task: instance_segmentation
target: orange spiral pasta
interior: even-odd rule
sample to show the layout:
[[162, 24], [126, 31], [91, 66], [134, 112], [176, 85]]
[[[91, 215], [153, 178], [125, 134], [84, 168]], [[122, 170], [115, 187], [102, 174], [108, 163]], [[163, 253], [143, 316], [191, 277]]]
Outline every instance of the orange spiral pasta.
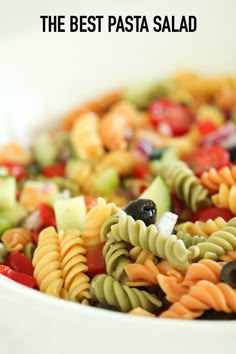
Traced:
[[6, 231], [2, 236], [1, 240], [8, 251], [11, 252], [21, 251], [28, 243], [32, 241], [31, 231], [25, 228], [20, 227], [18, 228], [13, 228]]
[[165, 292], [167, 300], [171, 302], [175, 302], [179, 300], [182, 295], [186, 294], [189, 290], [190, 286], [193, 286], [197, 281], [201, 280], [205, 280], [209, 281], [213, 283], [218, 283], [220, 280], [220, 273], [222, 268], [225, 263], [219, 263], [212, 260], [207, 259], [203, 259], [196, 263], [191, 264], [188, 269], [183, 279], [173, 276], [173, 274], [169, 276], [161, 274], [157, 275], [157, 279], [161, 289]]
[[181, 297], [179, 301], [171, 305], [169, 309], [163, 312], [160, 316], [162, 318], [172, 318], [193, 319], [199, 317], [204, 311], [209, 309], [213, 309], [217, 311], [222, 311], [228, 313], [232, 312], [236, 312], [236, 290], [231, 288], [230, 286], [224, 283], [213, 284], [213, 283], [206, 280], [200, 280], [194, 286], [190, 288], [189, 292]]
[[219, 188], [219, 192], [211, 197], [213, 204], [218, 207], [225, 208], [229, 209], [232, 213], [236, 214], [236, 184], [230, 187], [229, 187], [225, 184], [221, 184]]
[[215, 220], [209, 219], [205, 222], [200, 221], [192, 222], [185, 222], [180, 224], [175, 227], [176, 231], [181, 231], [189, 234], [192, 236], [196, 236], [196, 235], [200, 236], [204, 236], [206, 237], [210, 236], [213, 232], [217, 231], [226, 225], [226, 221], [221, 217], [217, 217]]
[[225, 254], [221, 255], [219, 258], [219, 260], [226, 262], [236, 261], [236, 251], [234, 250], [235, 251], [230, 251]]
[[6, 145], [5, 145], [0, 148], [0, 163], [9, 162], [17, 162], [22, 164], [26, 164], [32, 162], [32, 158], [30, 150], [25, 148], [17, 143], [16, 142], [12, 142]]
[[229, 187], [230, 187], [235, 184], [236, 184], [236, 166], [233, 166], [229, 168], [228, 166], [225, 166], [218, 170], [214, 168], [212, 168], [208, 171], [204, 172], [200, 178], [201, 184], [212, 193], [217, 192], [221, 184], [223, 184], [223, 183]]
[[100, 230], [102, 225], [106, 219], [114, 213], [116, 209], [112, 203], [107, 204], [105, 200], [102, 198], [98, 198], [97, 203], [97, 205], [92, 208], [87, 214], [86, 216], [85, 227], [82, 233], [82, 237], [84, 244], [85, 249], [88, 250], [96, 250], [102, 247], [102, 245], [100, 237]]
[[104, 152], [101, 139], [98, 132], [99, 126], [99, 117], [94, 113], [86, 113], [76, 122], [72, 130], [70, 135], [73, 148], [75, 151], [77, 156], [82, 159], [95, 161], [99, 159], [103, 156]]
[[58, 235], [53, 227], [49, 227], [40, 232], [39, 241], [33, 257], [32, 263], [34, 267], [34, 276], [37, 282], [37, 284], [41, 292], [60, 298], [62, 290], [63, 284], [63, 279], [61, 267], [60, 244], [59, 245]]
[[91, 298], [90, 290], [89, 277], [85, 273], [88, 269], [86, 263], [86, 259], [85, 255], [86, 251], [83, 244], [79, 230], [68, 230], [66, 231], [60, 231], [58, 236], [60, 245], [61, 268], [62, 272], [62, 277], [64, 281], [63, 289], [62, 293], [62, 297], [68, 300], [81, 302], [82, 300]]
[[101, 120], [99, 128], [100, 135], [104, 146], [109, 150], [113, 150], [126, 149], [128, 145], [127, 135], [131, 133], [132, 125], [133, 127], [133, 122], [136, 112], [134, 106], [126, 102], [122, 102], [115, 105], [110, 112], [107, 113]]
[[117, 91], [110, 92], [94, 100], [85, 103], [77, 109], [74, 110], [65, 116], [62, 122], [62, 129], [65, 130], [70, 131], [72, 128], [75, 122], [85, 113], [92, 112], [96, 113], [100, 115], [104, 114], [110, 107], [111, 106], [121, 98], [121, 94], [122, 94], [121, 90], [117, 90]]

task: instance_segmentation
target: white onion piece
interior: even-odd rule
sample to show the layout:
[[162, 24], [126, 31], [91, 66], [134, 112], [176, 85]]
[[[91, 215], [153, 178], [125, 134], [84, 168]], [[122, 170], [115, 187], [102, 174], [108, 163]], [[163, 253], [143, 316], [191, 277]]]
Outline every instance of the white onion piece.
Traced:
[[156, 224], [157, 229], [160, 230], [164, 230], [165, 232], [168, 236], [172, 234], [173, 231], [178, 218], [178, 215], [174, 213], [170, 212], [164, 212], [161, 216]]

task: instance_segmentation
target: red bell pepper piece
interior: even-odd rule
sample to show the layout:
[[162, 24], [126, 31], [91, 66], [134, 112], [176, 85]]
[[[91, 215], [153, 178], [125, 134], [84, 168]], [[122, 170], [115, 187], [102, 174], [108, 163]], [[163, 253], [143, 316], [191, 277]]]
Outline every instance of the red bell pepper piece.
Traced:
[[0, 265], [0, 274], [1, 274], [23, 285], [33, 288], [36, 286], [36, 280], [32, 276], [25, 274], [17, 272], [13, 270], [9, 267], [5, 265]]
[[28, 257], [18, 252], [14, 252], [14, 253], [9, 254], [5, 262], [5, 265], [9, 267], [13, 270], [17, 272], [27, 274], [31, 276], [33, 276], [34, 269], [32, 264]]

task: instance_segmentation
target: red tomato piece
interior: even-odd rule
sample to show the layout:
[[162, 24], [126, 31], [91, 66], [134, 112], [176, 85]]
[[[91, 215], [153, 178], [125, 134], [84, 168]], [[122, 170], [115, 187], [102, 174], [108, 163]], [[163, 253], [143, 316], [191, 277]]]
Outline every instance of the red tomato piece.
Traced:
[[206, 207], [202, 209], [201, 209], [195, 213], [192, 217], [191, 221], [193, 222], [198, 221], [202, 221], [204, 222], [208, 220], [209, 219], [213, 219], [213, 220], [218, 217], [222, 217], [225, 221], [228, 221], [235, 216], [235, 215], [230, 212], [230, 210], [224, 208], [212, 207]]
[[97, 198], [88, 195], [84, 197], [85, 199], [86, 208], [87, 212], [91, 209], [97, 205]]
[[37, 246], [38, 243], [39, 235], [41, 230], [32, 230], [31, 233], [33, 241]]
[[22, 164], [15, 162], [5, 162], [2, 166], [6, 168], [7, 168], [9, 175], [14, 176], [16, 179], [18, 181], [27, 176], [27, 172], [25, 166]]
[[29, 275], [22, 273], [17, 272], [13, 270], [9, 267], [5, 265], [0, 265], [0, 274], [1, 274], [23, 285], [33, 288], [36, 286], [36, 282], [35, 278]]
[[228, 151], [224, 148], [220, 146], [213, 146], [211, 147], [207, 147], [196, 150], [185, 158], [185, 161], [198, 177], [204, 172], [209, 170], [210, 168], [214, 168], [217, 170], [224, 166], [230, 166], [230, 157]]
[[141, 179], [145, 179], [149, 173], [149, 169], [148, 166], [144, 165], [135, 165], [133, 168], [133, 174], [136, 178]]
[[211, 121], [207, 121], [207, 120], [205, 121], [200, 121], [196, 122], [196, 127], [201, 135], [204, 136], [216, 130], [217, 130], [217, 126]]
[[106, 273], [106, 266], [104, 257], [102, 253], [102, 249], [98, 249], [100, 250], [90, 251], [89, 250], [86, 254], [87, 259], [88, 273], [89, 276], [95, 276], [96, 274], [105, 273]]
[[43, 203], [38, 207], [38, 208], [40, 216], [45, 227], [54, 226], [52, 227], [56, 228], [56, 223], [55, 214], [53, 208], [47, 204]]
[[64, 177], [65, 175], [65, 164], [59, 163], [58, 164], [50, 165], [52, 166], [47, 166], [42, 169], [42, 174], [47, 177]]
[[18, 252], [14, 252], [14, 253], [9, 254], [5, 262], [5, 265], [9, 266], [12, 269], [17, 272], [27, 274], [33, 276], [34, 270], [33, 266], [31, 262], [28, 257]]
[[194, 121], [194, 117], [192, 113], [188, 108], [181, 104], [165, 99], [159, 99], [152, 102], [149, 107], [149, 117], [152, 124], [161, 134], [168, 136], [180, 136], [186, 134], [189, 130], [191, 125]]
[[139, 195], [140, 195], [147, 189], [147, 185], [145, 184], [141, 184], [139, 188]]

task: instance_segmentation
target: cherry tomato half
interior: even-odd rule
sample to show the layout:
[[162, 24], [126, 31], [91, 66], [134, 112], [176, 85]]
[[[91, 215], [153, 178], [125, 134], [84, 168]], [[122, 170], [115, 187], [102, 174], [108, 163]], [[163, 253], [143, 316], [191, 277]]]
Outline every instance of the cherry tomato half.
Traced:
[[18, 181], [27, 176], [27, 172], [25, 166], [22, 164], [15, 162], [6, 162], [1, 166], [5, 166], [3, 167], [7, 168], [9, 175], [14, 176], [16, 179]]
[[5, 262], [5, 264], [15, 271], [33, 276], [34, 270], [33, 266], [28, 257], [18, 252], [14, 252], [14, 253], [9, 254]]
[[42, 170], [42, 174], [47, 177], [64, 177], [65, 173], [65, 164], [55, 164], [53, 165], [44, 167]]
[[23, 285], [33, 288], [36, 286], [36, 280], [32, 276], [22, 273], [17, 272], [13, 270], [9, 267], [5, 265], [0, 265], [0, 274], [1, 274]]
[[106, 271], [106, 266], [104, 257], [102, 253], [102, 249], [98, 249], [100, 250], [90, 251], [89, 250], [86, 254], [87, 259], [88, 273], [89, 276], [95, 276], [96, 274], [105, 273]]
[[209, 170], [210, 168], [214, 168], [217, 170], [224, 166], [230, 166], [230, 159], [229, 154], [227, 150], [220, 146], [211, 146], [213, 147], [208, 147], [199, 149], [195, 151], [189, 155], [185, 158], [185, 161], [188, 165], [194, 172], [197, 176], [201, 176], [202, 173]]
[[188, 108], [181, 104], [165, 99], [159, 99], [152, 102], [149, 107], [149, 117], [152, 124], [162, 135], [171, 136], [180, 136], [186, 134], [189, 130], [191, 125], [194, 121], [194, 117]]
[[47, 204], [43, 203], [42, 202], [38, 208], [40, 216], [45, 227], [47, 227], [52, 226], [56, 228], [56, 224], [55, 215], [53, 208]]
[[208, 220], [209, 219], [213, 219], [213, 220], [218, 217], [222, 217], [225, 221], [229, 221], [230, 219], [234, 217], [234, 215], [228, 209], [215, 207], [206, 207], [202, 209], [201, 209], [195, 213], [192, 217], [191, 221], [193, 222], [198, 221], [202, 221], [204, 222]]
[[216, 130], [217, 130], [217, 126], [211, 121], [205, 120], [203, 121], [197, 121], [195, 125], [201, 136], [204, 136]]

